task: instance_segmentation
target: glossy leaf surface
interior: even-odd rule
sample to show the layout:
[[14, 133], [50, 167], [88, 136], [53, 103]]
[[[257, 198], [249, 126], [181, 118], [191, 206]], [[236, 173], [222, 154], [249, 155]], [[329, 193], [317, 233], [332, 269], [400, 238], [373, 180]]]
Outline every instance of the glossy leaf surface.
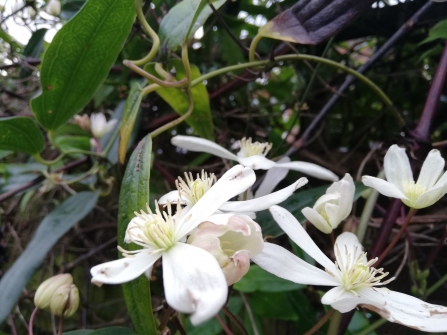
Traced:
[[33, 119], [26, 117], [11, 117], [0, 119], [0, 150], [9, 150], [31, 154], [40, 153], [44, 148], [44, 138], [41, 131]]

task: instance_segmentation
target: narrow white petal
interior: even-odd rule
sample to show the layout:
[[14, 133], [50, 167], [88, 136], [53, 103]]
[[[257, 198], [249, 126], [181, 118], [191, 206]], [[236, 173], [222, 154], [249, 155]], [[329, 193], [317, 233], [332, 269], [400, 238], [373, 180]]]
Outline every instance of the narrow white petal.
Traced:
[[331, 171], [325, 168], [313, 163], [298, 161], [291, 161], [293, 162], [283, 163], [277, 164], [277, 167], [286, 168], [292, 170], [301, 172], [313, 177], [324, 180], [335, 181], [339, 180], [338, 176]]
[[447, 181], [443, 184], [441, 184], [437, 183], [434, 187], [427, 191], [417, 198], [417, 199], [411, 206], [404, 201], [404, 203], [411, 207], [418, 209], [429, 207], [435, 203], [447, 193]]
[[289, 186], [278, 191], [262, 197], [250, 200], [244, 201], [230, 201], [223, 204], [219, 209], [224, 211], [237, 212], [255, 212], [267, 209], [272, 206], [281, 203], [292, 195], [294, 191], [308, 183], [308, 179], [303, 177], [298, 180], [294, 183]]
[[336, 192], [340, 194], [339, 202], [340, 210], [339, 217], [340, 215], [340, 220], [344, 220], [351, 212], [354, 198], [355, 190], [355, 185], [353, 180], [351, 176], [347, 173], [341, 181], [334, 183], [327, 189], [326, 193], [334, 193]]
[[[403, 184], [406, 181], [413, 181], [413, 176], [409, 160], [404, 148], [401, 148], [396, 145], [392, 145], [388, 150], [384, 158], [384, 169], [386, 178], [388, 182], [396, 186], [400, 191], [404, 191]], [[379, 189], [378, 191], [383, 194]]]
[[386, 196], [394, 198], [409, 200], [404, 194], [401, 190], [400, 190], [393, 184], [389, 182], [379, 178], [368, 176], [363, 176], [362, 181], [365, 186], [371, 187], [375, 189], [380, 193]]
[[185, 149], [189, 151], [198, 152], [204, 152], [212, 154], [219, 157], [231, 160], [237, 161], [238, 157], [234, 154], [212, 141], [205, 139], [197, 137], [191, 136], [183, 136], [179, 135], [171, 138], [171, 143], [176, 146]]
[[308, 221], [312, 223], [315, 227], [324, 233], [328, 234], [332, 232], [333, 228], [331, 226], [315, 209], [308, 207], [301, 209], [302, 213]]
[[187, 215], [183, 217], [178, 227], [178, 232], [176, 233], [179, 239], [187, 234], [219, 209], [222, 205], [224, 203], [233, 197], [243, 192], [251, 186], [255, 181], [256, 177], [254, 171], [249, 168], [245, 168], [241, 165], [236, 165], [225, 173], [204, 195], [190, 210]]
[[[287, 175], [289, 170], [285, 168], [279, 168], [276, 167], [269, 169], [265, 175], [264, 179], [259, 186], [256, 192], [254, 197], [257, 198], [270, 194], [275, 188]], [[286, 162], [290, 162], [290, 158], [286, 156], [275, 162], [278, 164]]]
[[191, 318], [192, 325], [197, 325], [206, 321], [218, 313], [221, 308], [226, 302], [228, 289], [225, 277], [217, 261], [211, 254], [206, 251], [196, 247], [182, 243], [178, 243], [168, 251], [163, 254], [163, 279], [167, 303], [176, 310], [183, 313], [192, 313]]
[[254, 155], [256, 156], [245, 157], [245, 158], [241, 157], [237, 157], [238, 162], [243, 165], [247, 167], [249, 167], [255, 170], [261, 169], [264, 170], [268, 170], [278, 165], [274, 162], [261, 155]]
[[439, 151], [433, 148], [429, 153], [424, 162], [419, 175], [417, 182], [417, 184], [428, 189], [434, 186], [438, 180], [443, 170], [445, 163], [444, 159], [441, 156]]
[[313, 241], [298, 221], [290, 212], [283, 208], [278, 206], [273, 206], [269, 209], [273, 217], [278, 224], [290, 238], [310, 256], [316, 260], [320, 264], [332, 273], [335, 273], [335, 265], [319, 248]]
[[179, 191], [178, 190], [174, 190], [164, 195], [158, 200], [158, 204], [162, 205], [166, 205], [169, 201], [171, 203], [176, 203], [178, 202], [183, 203], [183, 202], [180, 197]]
[[141, 252], [137, 253], [132, 257], [127, 257], [95, 266], [91, 269], [92, 283], [97, 284], [118, 284], [130, 281], [138, 277], [151, 267], [161, 255], [160, 253], [154, 253], [147, 249], [143, 249]]
[[279, 277], [296, 283], [308, 285], [316, 285], [331, 286], [339, 284], [337, 280], [326, 272], [306, 262], [280, 246], [266, 242], [264, 244], [264, 248], [260, 254], [252, 258], [253, 261], [265, 270]]
[[[335, 243], [338, 248], [338, 251], [340, 251], [340, 254], [338, 254], [337, 250], [334, 246], [334, 251], [339, 264], [348, 264], [353, 262], [357, 259], [358, 255], [362, 253], [364, 247], [360, 243], [356, 235], [352, 233], [348, 232], [344, 232], [338, 236]], [[366, 256], [364, 261], [366, 264]], [[340, 261], [339, 257], [343, 258]]]
[[439, 179], [435, 185], [436, 186], [447, 183], [447, 171], [445, 172], [444, 172], [440, 179]]

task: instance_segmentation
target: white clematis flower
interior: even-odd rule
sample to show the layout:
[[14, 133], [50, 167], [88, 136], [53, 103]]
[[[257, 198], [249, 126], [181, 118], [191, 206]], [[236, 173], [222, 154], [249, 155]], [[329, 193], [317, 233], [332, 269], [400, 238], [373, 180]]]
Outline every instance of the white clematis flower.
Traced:
[[[200, 176], [198, 173], [196, 180], [191, 173], [185, 173], [185, 179], [179, 177], [176, 182], [177, 190], [168, 193], [160, 198], [158, 202], [161, 206], [170, 203], [180, 203], [185, 206], [183, 209], [184, 215], [210, 190], [216, 179], [214, 174], [207, 175], [203, 170]], [[255, 212], [264, 210], [285, 200], [292, 195], [294, 191], [308, 183], [308, 179], [303, 177], [298, 180], [289, 186], [278, 191], [258, 198], [244, 201], [228, 201], [220, 205], [218, 213], [227, 212], [250, 215], [252, 218]]]
[[192, 136], [183, 136], [179, 135], [171, 138], [171, 143], [176, 146], [191, 151], [209, 153], [219, 157], [231, 160], [236, 161], [245, 166], [257, 170], [268, 170], [272, 168], [278, 168], [298, 171], [323, 180], [337, 181], [339, 178], [331, 171], [316, 164], [301, 161], [285, 162], [280, 163], [270, 160], [265, 157], [272, 145], [267, 143], [252, 142], [251, 138], [247, 139], [243, 138], [240, 142], [240, 150], [236, 155], [217, 144], [209, 140]]
[[115, 126], [118, 121], [118, 120], [114, 119], [107, 121], [105, 115], [102, 113], [91, 114], [90, 118], [91, 132], [93, 136], [97, 139], [98, 139], [102, 138], [105, 134], [111, 131]]
[[206, 221], [221, 205], [229, 199], [244, 191], [254, 183], [255, 177], [253, 170], [237, 165], [225, 173], [188, 212], [187, 215], [182, 215], [180, 205], [177, 206], [177, 213], [173, 216], [168, 205], [168, 213], [162, 213], [157, 209], [154, 214], [148, 207], [148, 212], [137, 213], [130, 223], [126, 231], [125, 242], [138, 244], [144, 248], [134, 251], [129, 251], [119, 248], [123, 254], [124, 258], [95, 266], [91, 270], [92, 282], [96, 284], [118, 284], [132, 280], [144, 273], [149, 275], [153, 265], [159, 258], [163, 258], [163, 277], [166, 299], [171, 307], [182, 313], [192, 313], [191, 322], [196, 325], [207, 320], [216, 314], [225, 303], [228, 289], [224, 274], [215, 258], [209, 253], [200, 248], [184, 243], [187, 236], [201, 223]]
[[376, 312], [389, 321], [398, 323], [427, 332], [447, 332], [447, 307], [430, 304], [411, 296], [380, 287], [395, 279], [381, 280], [389, 274], [380, 269], [372, 268], [377, 259], [367, 261], [366, 254], [362, 252], [362, 247], [355, 235], [347, 232], [340, 235], [337, 239], [334, 249], [336, 257], [335, 264], [320, 250], [294, 216], [285, 209], [274, 205], [270, 210], [275, 220], [296, 244], [325, 268], [325, 271], [311, 265], [280, 246], [265, 242], [263, 251], [252, 260], [262, 268], [282, 278], [301, 284], [313, 285], [334, 286], [322, 298], [321, 302], [330, 306], [344, 314], [358, 306], [362, 306]]
[[384, 170], [387, 181], [379, 178], [368, 176], [363, 176], [362, 181], [365, 185], [374, 188], [380, 193], [386, 196], [400, 199], [403, 203], [412, 208], [418, 209], [430, 206], [436, 202], [447, 193], [447, 172], [442, 175], [445, 162], [437, 149], [431, 150], [424, 162], [418, 179], [416, 183], [414, 182], [413, 175], [408, 157], [405, 152], [405, 148], [400, 148], [396, 145], [392, 145], [387, 152], [384, 159]]
[[250, 265], [250, 258], [256, 256], [262, 251], [264, 243], [262, 235], [261, 227], [249, 217], [245, 215], [217, 214], [209, 218], [207, 222], [201, 223], [188, 239], [188, 243], [203, 249], [211, 253], [217, 260], [224, 273], [228, 285], [231, 285], [238, 281], [248, 272]]
[[316, 202], [313, 208], [307, 207], [302, 210], [302, 214], [317, 228], [321, 231], [327, 234], [331, 233], [342, 221], [348, 217], [352, 209], [355, 190], [355, 186], [352, 178], [349, 174], [345, 174], [344, 178], [338, 182], [334, 182], [327, 190], [325, 195], [321, 196]]

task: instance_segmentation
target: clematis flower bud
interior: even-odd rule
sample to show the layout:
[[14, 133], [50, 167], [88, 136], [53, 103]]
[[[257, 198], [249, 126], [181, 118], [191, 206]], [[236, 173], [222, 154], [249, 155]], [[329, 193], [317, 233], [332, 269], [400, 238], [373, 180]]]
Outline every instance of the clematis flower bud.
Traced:
[[92, 135], [97, 139], [99, 139], [103, 137], [103, 136], [114, 128], [118, 120], [114, 120], [106, 121], [106, 116], [102, 113], [96, 113], [98, 114], [93, 114], [90, 116], [91, 130]]
[[74, 119], [73, 120], [74, 123], [79, 126], [84, 130], [88, 132], [90, 132], [91, 127], [90, 120], [89, 116], [86, 114], [81, 115], [75, 115]]
[[302, 213], [306, 218], [309, 221], [317, 228], [321, 231], [328, 234], [338, 227], [338, 225], [351, 213], [354, 196], [355, 186], [352, 177], [347, 173], [342, 180], [335, 182], [327, 189], [326, 193], [318, 199], [313, 208], [307, 207], [302, 209]]
[[61, 10], [61, 4], [59, 0], [49, 0], [45, 8], [45, 11], [49, 14], [54, 16], [58, 16], [60, 14]]
[[189, 238], [188, 243], [205, 250], [211, 253], [217, 260], [225, 276], [228, 285], [231, 285], [238, 281], [248, 272], [250, 265], [250, 258], [256, 256], [262, 251], [264, 243], [260, 226], [249, 217], [245, 215], [223, 214], [216, 214], [208, 218], [207, 222], [202, 222]]
[[79, 292], [77, 287], [73, 284], [67, 284], [62, 286], [56, 291], [51, 299], [50, 308], [52, 313], [58, 316], [70, 316], [74, 314], [77, 310], [79, 306]]
[[73, 277], [69, 274], [59, 274], [48, 279], [41, 283], [37, 290], [35, 294], [34, 299], [35, 306], [41, 309], [46, 308], [50, 306], [50, 302], [52, 298], [55, 293], [61, 286], [73, 283]]

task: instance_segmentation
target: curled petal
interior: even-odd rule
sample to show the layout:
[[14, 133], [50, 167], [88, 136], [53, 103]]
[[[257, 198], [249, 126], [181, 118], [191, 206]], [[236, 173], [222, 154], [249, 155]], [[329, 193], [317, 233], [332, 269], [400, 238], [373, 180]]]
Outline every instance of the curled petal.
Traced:
[[417, 184], [427, 189], [433, 187], [438, 180], [443, 170], [445, 163], [444, 159], [441, 156], [439, 150], [433, 149], [429, 153], [424, 162], [419, 175], [417, 182]]
[[288, 162], [277, 164], [277, 167], [285, 168], [296, 171], [301, 172], [308, 175], [319, 179], [333, 181], [337, 181], [339, 180], [338, 176], [331, 171], [316, 164], [311, 163], [307, 162], [297, 161]]
[[[289, 170], [285, 168], [274, 167], [268, 170], [263, 180], [256, 191], [255, 198], [258, 198], [269, 194], [273, 192], [276, 187], [287, 175]], [[276, 162], [278, 164], [288, 162], [290, 162], [290, 157], [285, 156]]]
[[353, 180], [350, 174], [346, 174], [341, 181], [334, 183], [327, 189], [326, 193], [336, 193], [340, 194], [339, 203], [339, 213], [340, 221], [345, 219], [351, 212], [354, 198], [355, 190], [355, 185]]
[[447, 193], [447, 181], [443, 184], [437, 183], [434, 187], [425, 192], [417, 198], [415, 202], [413, 203], [407, 202], [403, 200], [404, 203], [410, 207], [418, 209], [428, 207], [434, 204], [435, 203]]
[[181, 200], [179, 192], [178, 190], [174, 190], [164, 195], [158, 200], [158, 204], [161, 205], [165, 205], [169, 202], [172, 203], [176, 203], [178, 202], [183, 203], [182, 198]]
[[192, 313], [191, 318], [192, 325], [197, 325], [209, 319], [218, 313], [220, 309], [226, 302], [228, 290], [227, 284], [223, 273], [216, 259], [209, 253], [199, 248], [183, 243], [178, 243], [163, 254], [163, 276], [166, 298], [169, 305], [175, 309], [183, 313]]
[[191, 136], [183, 136], [179, 135], [171, 138], [171, 143], [176, 146], [190, 151], [199, 152], [204, 152], [212, 154], [219, 157], [231, 160], [237, 161], [238, 157], [234, 154], [215, 143], [209, 140], [197, 137]]
[[[140, 235], [140, 233], [143, 237], [144, 233], [145, 232], [142, 232], [140, 227], [144, 226], [145, 223], [144, 220], [138, 217], [134, 217], [128, 225], [126, 231], [124, 241], [126, 243], [130, 243], [134, 241], [130, 238], [130, 234], [131, 232], [134, 239]], [[137, 238], [136, 240], [141, 242], [143, 241]]]
[[[384, 158], [384, 169], [387, 181], [392, 184], [396, 186], [402, 193], [404, 190], [403, 183], [413, 181], [413, 176], [409, 160], [404, 148], [401, 148], [396, 145], [392, 145], [388, 150]], [[386, 195], [379, 190], [375, 187], [382, 194]]]
[[232, 285], [241, 279], [248, 271], [250, 267], [250, 252], [247, 250], [239, 250], [231, 257], [229, 262], [221, 268], [224, 274], [228, 285]]
[[155, 262], [162, 255], [159, 253], [154, 253], [147, 249], [143, 249], [132, 257], [127, 257], [95, 266], [91, 269], [92, 281], [95, 285], [110, 284], [118, 284], [130, 281], [136, 278], [147, 271]]
[[301, 209], [302, 213], [308, 221], [312, 223], [315, 227], [324, 233], [328, 234], [332, 232], [333, 228], [331, 226], [315, 209], [308, 207]]
[[375, 189], [380, 193], [384, 195], [389, 197], [396, 198], [404, 200], [409, 200], [400, 189], [399, 189], [393, 184], [392, 183], [379, 178], [368, 176], [363, 176], [362, 181], [365, 186], [371, 187]]

